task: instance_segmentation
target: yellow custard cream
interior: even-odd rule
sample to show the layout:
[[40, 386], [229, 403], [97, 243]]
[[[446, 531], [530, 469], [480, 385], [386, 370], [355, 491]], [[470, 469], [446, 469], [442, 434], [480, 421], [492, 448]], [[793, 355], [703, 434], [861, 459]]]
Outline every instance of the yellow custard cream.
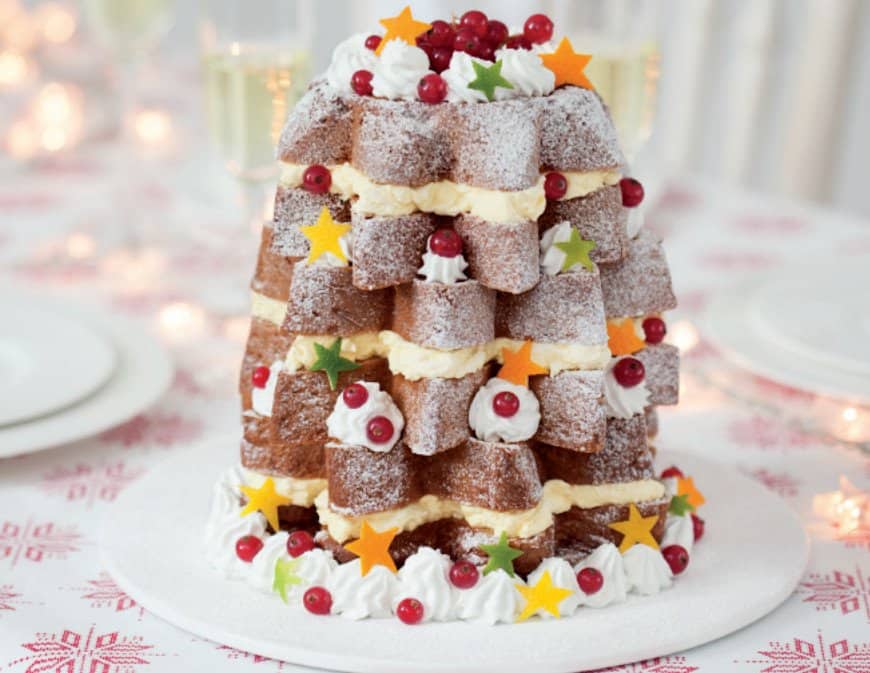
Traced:
[[286, 314], [287, 302], [276, 300], [253, 291], [251, 313], [252, 317], [262, 319], [272, 323], [279, 327], [283, 324]]
[[321, 492], [314, 500], [321, 523], [327, 527], [331, 536], [339, 543], [358, 537], [363, 519], [379, 530], [398, 528], [400, 532], [413, 530], [423, 524], [446, 518], [462, 518], [472, 527], [489, 529], [495, 532], [505, 531], [510, 537], [530, 537], [547, 529], [553, 522], [553, 515], [568, 511], [571, 507], [590, 508], [605, 505], [657, 500], [665, 495], [665, 486], [657, 480], [642, 480], [633, 482], [596, 485], [572, 485], [560, 480], [551, 480], [544, 484], [542, 496], [537, 506], [528, 510], [502, 512], [463, 504], [429, 495], [407, 506], [388, 511], [368, 514], [358, 517], [342, 515], [329, 507], [328, 491]]
[[[396, 216], [419, 212], [451, 216], [466, 213], [477, 216], [489, 222], [510, 224], [537, 220], [546, 207], [543, 174], [534, 187], [518, 191], [493, 190], [461, 184], [445, 180], [414, 187], [376, 183], [348, 163], [328, 167], [332, 178], [330, 191], [347, 200], [357, 197], [353, 207], [355, 211], [365, 215]], [[587, 195], [605, 186], [617, 184], [621, 174], [613, 171], [589, 171], [585, 172], [563, 172], [569, 186], [563, 199], [575, 198]], [[301, 185], [306, 165], [284, 163], [280, 183], [291, 188]]]
[[245, 468], [241, 468], [245, 486], [260, 488], [269, 476], [273, 479], [276, 493], [290, 499], [290, 504], [303, 507], [310, 507], [315, 502], [315, 498], [327, 489], [327, 480], [322, 478], [304, 479], [266, 475]]
[[[412, 380], [427, 378], [460, 378], [480, 369], [491, 360], [502, 362], [501, 349], [517, 350], [524, 342], [508, 339], [497, 339], [479, 346], [447, 351], [426, 348], [407, 341], [393, 331], [363, 333], [342, 339], [340, 356], [356, 362], [373, 357], [386, 357], [391, 372]], [[551, 376], [565, 370], [584, 370], [603, 369], [610, 360], [610, 352], [606, 344], [597, 345], [533, 343], [532, 356], [534, 361], [549, 368]], [[285, 371], [292, 372], [302, 369], [309, 369], [316, 360], [315, 343], [328, 347], [336, 338], [331, 336], [297, 336], [289, 349], [284, 366]]]

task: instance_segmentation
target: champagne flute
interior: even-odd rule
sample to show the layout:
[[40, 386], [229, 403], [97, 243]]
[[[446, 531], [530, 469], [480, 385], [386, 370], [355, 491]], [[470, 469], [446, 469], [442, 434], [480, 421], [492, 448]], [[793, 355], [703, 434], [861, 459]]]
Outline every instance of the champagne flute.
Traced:
[[310, 38], [313, 28], [313, 6], [309, 0], [258, 0], [255, 9], [233, 0], [201, 0], [200, 30], [206, 114], [211, 142], [225, 169], [238, 183], [248, 232], [259, 231], [270, 204], [270, 194], [279, 169], [275, 156], [275, 148], [288, 113], [305, 89], [310, 73]]
[[656, 1], [652, 0], [584, 0], [570, 3], [556, 3], [556, 23], [565, 27], [576, 49], [594, 55], [584, 71], [609, 108], [627, 160], [632, 164], [650, 137], [655, 117], [657, 84], [659, 76], [659, 53], [656, 29]]

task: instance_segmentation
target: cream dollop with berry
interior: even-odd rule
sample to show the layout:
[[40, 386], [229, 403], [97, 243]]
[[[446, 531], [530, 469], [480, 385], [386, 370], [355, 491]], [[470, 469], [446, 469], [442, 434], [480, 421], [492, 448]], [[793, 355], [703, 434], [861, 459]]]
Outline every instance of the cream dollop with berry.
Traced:
[[391, 450], [398, 440], [404, 427], [404, 419], [400, 411], [388, 393], [381, 390], [379, 384], [365, 381], [359, 381], [346, 387], [336, 402], [334, 409], [327, 420], [327, 428], [330, 437], [349, 445], [364, 446], [375, 452], [385, 452]]
[[283, 367], [283, 361], [277, 360], [269, 367], [257, 367], [252, 374], [252, 387], [251, 391], [252, 409], [258, 414], [266, 417], [271, 416], [273, 407], [274, 399], [278, 376]]
[[377, 63], [377, 58], [372, 50], [365, 46], [367, 34], [355, 34], [338, 44], [333, 52], [331, 63], [326, 73], [326, 79], [330, 86], [346, 96], [354, 93], [351, 84], [351, 80], [354, 73], [360, 70], [373, 71]]
[[507, 623], [513, 623], [519, 610], [520, 596], [516, 588], [516, 584], [524, 584], [520, 578], [509, 576], [503, 569], [498, 569], [482, 576], [475, 586], [458, 592], [457, 616], [461, 619], [488, 625], [494, 625], [500, 622]]
[[673, 572], [659, 551], [643, 544], [636, 544], [623, 554], [623, 560], [627, 579], [630, 588], [640, 594], [645, 595], [651, 595], [671, 586], [673, 578]]
[[448, 578], [451, 567], [450, 558], [442, 553], [429, 547], [421, 547], [407, 559], [398, 573], [398, 586], [393, 599], [394, 610], [403, 599], [410, 598], [420, 601], [424, 607], [422, 621], [447, 621], [453, 618], [456, 600], [456, 590]]
[[597, 608], [624, 601], [629, 589], [623, 558], [616, 546], [611, 543], [604, 543], [596, 549], [588, 556], [575, 566], [581, 590], [581, 603], [587, 606]]
[[[536, 585], [540, 580], [545, 572], [549, 573], [553, 586], [568, 590], [572, 593], [558, 603], [559, 616], [570, 616], [577, 610], [581, 601], [580, 591], [575, 573], [569, 563], [564, 559], [557, 557], [552, 557], [543, 560], [533, 572], [529, 575], [528, 582], [530, 586]], [[535, 614], [545, 619], [553, 618], [553, 615], [544, 609], [539, 609]]]
[[418, 272], [428, 282], [452, 285], [468, 279], [465, 273], [468, 264], [463, 255], [462, 239], [453, 229], [443, 228], [434, 232], [427, 240], [427, 250], [423, 255], [423, 263]]
[[544, 66], [538, 54], [532, 50], [503, 48], [496, 51], [495, 58], [502, 61], [501, 75], [513, 85], [512, 89], [498, 87], [495, 92], [496, 100], [511, 98], [544, 96], [552, 93], [555, 87], [555, 76], [553, 72]]
[[413, 100], [417, 99], [417, 90], [418, 84], [423, 77], [430, 73], [429, 58], [423, 50], [399, 40], [390, 40], [384, 47], [374, 66], [373, 77], [371, 81], [373, 96], [390, 99]]
[[536, 433], [541, 418], [539, 402], [533, 393], [527, 388], [499, 378], [491, 378], [476, 394], [469, 409], [469, 423], [479, 440], [491, 442], [516, 442], [528, 440]]
[[643, 412], [649, 404], [650, 393], [645, 384], [645, 372], [643, 364], [636, 358], [625, 356], [612, 359], [605, 371], [604, 382], [605, 404], [608, 416], [626, 419]]

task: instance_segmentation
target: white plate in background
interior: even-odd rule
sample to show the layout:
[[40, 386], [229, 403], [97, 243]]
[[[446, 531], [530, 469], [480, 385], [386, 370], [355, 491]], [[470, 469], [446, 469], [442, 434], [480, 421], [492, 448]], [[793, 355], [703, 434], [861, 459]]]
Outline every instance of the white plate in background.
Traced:
[[0, 315], [4, 316], [0, 330], [0, 427], [44, 416], [86, 398], [107, 382], [115, 368], [117, 359], [115, 349], [106, 337], [80, 317], [41, 306], [38, 302], [24, 301], [7, 296], [0, 298]]

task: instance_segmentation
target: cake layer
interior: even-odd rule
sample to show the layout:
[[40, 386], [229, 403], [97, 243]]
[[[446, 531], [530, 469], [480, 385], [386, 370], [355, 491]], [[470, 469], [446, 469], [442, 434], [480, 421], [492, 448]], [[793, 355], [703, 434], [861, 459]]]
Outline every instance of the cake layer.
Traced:
[[314, 194], [303, 189], [287, 188], [279, 185], [276, 191], [273, 220], [272, 250], [275, 254], [296, 259], [306, 257], [310, 248], [309, 242], [301, 232], [300, 227], [314, 224], [323, 208], [328, 208], [335, 222], [351, 222], [351, 204], [335, 194]]
[[251, 286], [253, 292], [285, 303], [288, 299], [293, 264], [299, 258], [289, 257], [275, 252], [273, 248], [274, 229], [270, 226], [264, 226], [262, 230], [260, 247], [255, 271]]
[[248, 338], [240, 372], [239, 390], [242, 400], [242, 411], [249, 411], [252, 407], [252, 373], [259, 366], [271, 367], [275, 362], [282, 362], [293, 341], [293, 336], [283, 332], [275, 322], [266, 318], [256, 315], [252, 317]]
[[501, 511], [462, 503], [432, 495], [424, 495], [418, 500], [398, 508], [356, 516], [349, 516], [336, 512], [329, 504], [331, 496], [328, 491], [319, 494], [315, 500], [319, 519], [332, 537], [341, 542], [358, 537], [363, 519], [380, 531], [395, 527], [402, 531], [411, 531], [424, 524], [448, 518], [462, 519], [473, 527], [505, 532], [512, 537], [528, 537], [538, 534], [553, 525], [554, 516], [565, 512], [574, 507], [585, 509], [614, 504], [624, 504], [662, 498], [665, 493], [664, 486], [658, 480], [649, 479], [623, 483], [573, 485], [561, 480], [550, 480], [544, 483], [540, 499], [536, 506], [522, 510]]
[[661, 313], [676, 307], [676, 299], [673, 293], [670, 273], [660, 239], [648, 229], [642, 229], [636, 238], [629, 240], [627, 254], [621, 262], [600, 265], [601, 283], [606, 314], [608, 318], [621, 318]]
[[[602, 170], [583, 172], [563, 171], [567, 186], [565, 195], [558, 201], [547, 202], [544, 190], [544, 175], [539, 175], [534, 185], [526, 189], [515, 191], [487, 189], [445, 180], [429, 183], [416, 187], [379, 183], [347, 163], [327, 166], [331, 176], [330, 193], [352, 204], [354, 213], [363, 216], [378, 216], [393, 217], [417, 213], [428, 213], [447, 216], [469, 214], [493, 223], [517, 223], [536, 220], [554, 204], [571, 204], [599, 191], [608, 195], [601, 203], [614, 204], [612, 194], [619, 194], [618, 182], [621, 176], [617, 171]], [[284, 163], [279, 184], [286, 188], [301, 187], [307, 165]], [[611, 211], [614, 221], [624, 221], [625, 217], [619, 196], [619, 211]], [[590, 212], [586, 203], [588, 214], [597, 220], [605, 213]]]
[[574, 485], [618, 483], [654, 479], [654, 469], [647, 441], [647, 428], [644, 415], [639, 414], [629, 419], [608, 418], [606, 425], [606, 438], [600, 451], [596, 453], [582, 453], [541, 443], [534, 447], [541, 462], [545, 479], [557, 478]]
[[281, 161], [305, 165], [350, 163], [376, 183], [415, 186], [446, 180], [487, 189], [517, 191], [533, 187], [545, 170], [578, 171], [617, 171], [624, 163], [615, 130], [599, 97], [591, 90], [566, 85], [545, 97], [473, 105], [445, 103], [435, 106], [418, 101], [393, 101], [353, 95], [343, 98], [324, 82], [318, 82], [300, 100], [282, 132], [278, 152]]
[[650, 392], [649, 404], [658, 405], [674, 405], [678, 403], [679, 395], [679, 351], [674, 345], [663, 344], [649, 345], [634, 355], [644, 364], [645, 372], [645, 384]]
[[606, 424], [605, 410], [601, 403], [603, 375], [600, 371], [566, 371], [553, 376], [536, 376], [531, 378], [530, 387], [540, 403], [541, 419], [535, 438], [539, 442], [543, 442], [581, 452], [598, 452], [603, 446]]

